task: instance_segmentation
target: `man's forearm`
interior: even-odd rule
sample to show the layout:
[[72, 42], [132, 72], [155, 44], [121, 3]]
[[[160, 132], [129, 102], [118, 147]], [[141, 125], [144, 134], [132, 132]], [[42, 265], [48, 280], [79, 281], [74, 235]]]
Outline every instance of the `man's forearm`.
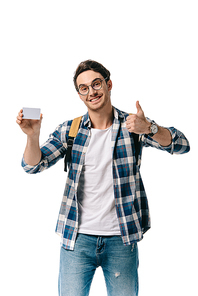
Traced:
[[40, 162], [42, 153], [39, 145], [39, 136], [32, 136], [34, 137], [27, 136], [27, 143], [24, 154], [24, 159], [27, 164], [32, 166], [36, 165]]
[[[130, 114], [126, 119], [126, 126], [129, 132], [133, 132], [137, 134], [147, 134], [151, 133], [151, 122], [148, 120], [147, 120], [141, 107], [139, 103], [139, 101], [136, 102], [137, 113], [135, 114]], [[170, 145], [172, 142], [172, 136], [169, 130], [165, 128], [158, 126], [158, 131], [152, 138], [160, 144], [160, 145], [165, 147]]]
[[170, 131], [168, 129], [158, 126], [158, 131], [152, 138], [160, 144], [160, 145], [165, 147], [170, 145], [172, 141], [172, 137]]

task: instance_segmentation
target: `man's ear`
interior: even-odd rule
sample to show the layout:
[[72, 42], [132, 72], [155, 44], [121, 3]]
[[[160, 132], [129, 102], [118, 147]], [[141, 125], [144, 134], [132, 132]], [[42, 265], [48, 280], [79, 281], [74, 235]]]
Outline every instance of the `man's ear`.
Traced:
[[112, 81], [110, 79], [107, 83], [108, 91], [112, 91], [111, 90], [113, 86]]

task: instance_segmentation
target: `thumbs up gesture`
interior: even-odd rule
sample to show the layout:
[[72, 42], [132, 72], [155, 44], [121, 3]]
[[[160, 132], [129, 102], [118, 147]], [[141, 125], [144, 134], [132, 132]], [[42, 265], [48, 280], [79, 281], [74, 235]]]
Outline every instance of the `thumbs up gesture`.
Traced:
[[150, 129], [151, 123], [148, 121], [147, 120], [141, 107], [139, 103], [139, 101], [137, 101], [136, 104], [137, 113], [136, 114], [132, 114], [127, 117], [126, 122], [126, 126], [129, 132], [132, 132], [138, 134], [148, 134], [150, 133]]

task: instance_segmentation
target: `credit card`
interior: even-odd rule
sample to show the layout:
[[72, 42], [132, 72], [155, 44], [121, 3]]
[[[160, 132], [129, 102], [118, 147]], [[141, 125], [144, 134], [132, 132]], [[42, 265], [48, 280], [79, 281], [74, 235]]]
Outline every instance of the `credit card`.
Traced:
[[39, 108], [28, 108], [24, 107], [23, 110], [23, 119], [31, 119], [38, 120], [40, 119], [40, 115], [41, 109]]

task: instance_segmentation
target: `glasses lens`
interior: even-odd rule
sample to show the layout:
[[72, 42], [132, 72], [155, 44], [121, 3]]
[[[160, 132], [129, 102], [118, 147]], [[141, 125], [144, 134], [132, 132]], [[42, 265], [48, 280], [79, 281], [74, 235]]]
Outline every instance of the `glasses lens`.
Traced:
[[101, 89], [102, 85], [102, 83], [101, 79], [99, 79], [95, 80], [92, 84], [92, 88], [96, 90], [97, 90]]
[[81, 85], [79, 89], [80, 94], [85, 95], [88, 93], [88, 86], [84, 85]]

